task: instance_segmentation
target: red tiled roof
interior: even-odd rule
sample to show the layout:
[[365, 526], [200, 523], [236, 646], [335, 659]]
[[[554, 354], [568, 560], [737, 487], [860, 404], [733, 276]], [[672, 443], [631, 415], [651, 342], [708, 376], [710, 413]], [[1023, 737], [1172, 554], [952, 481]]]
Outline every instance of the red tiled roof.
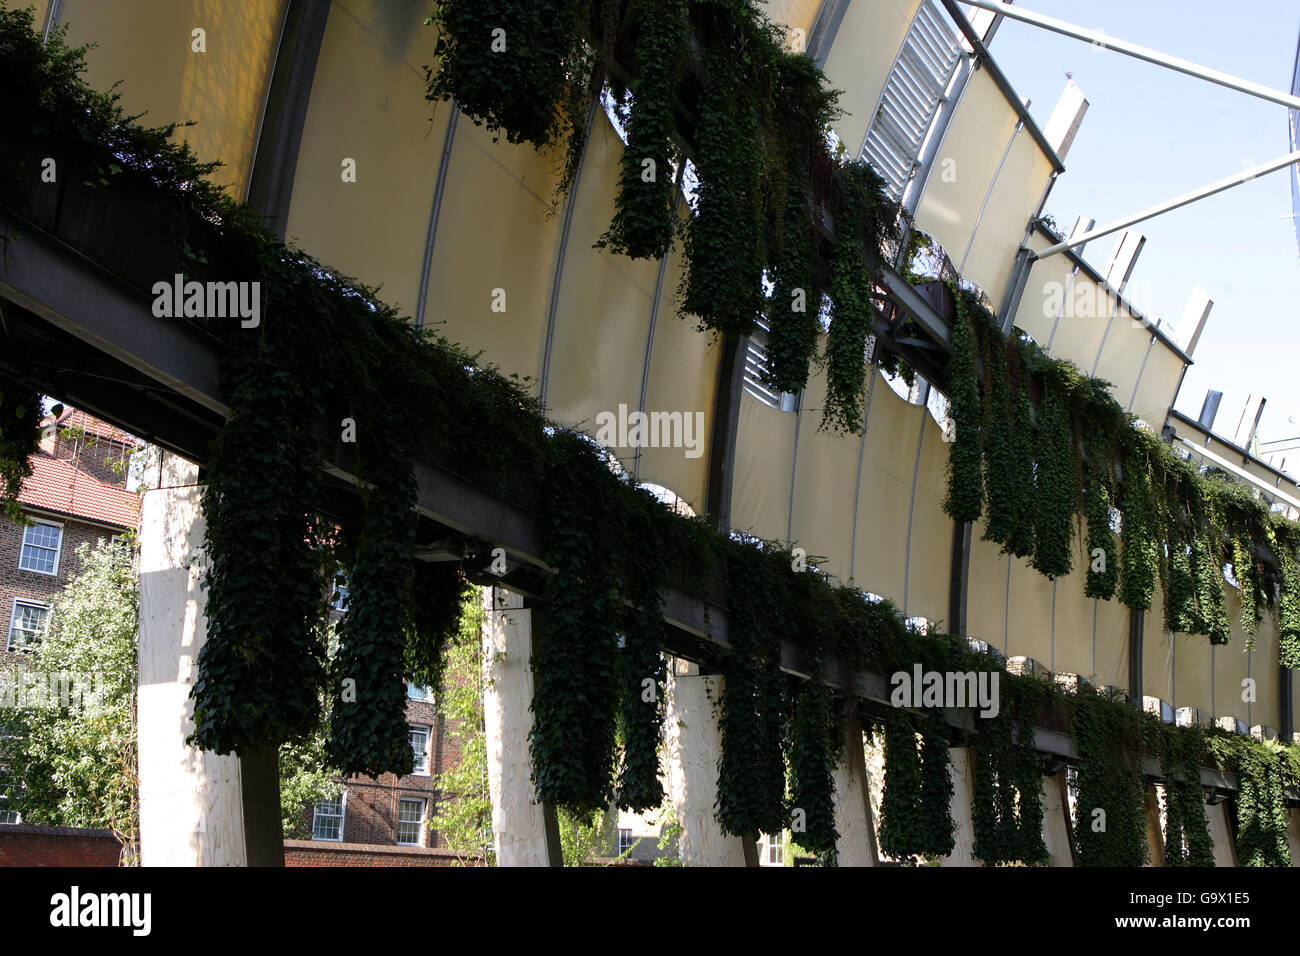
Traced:
[[126, 489], [104, 483], [67, 462], [56, 459], [42, 451], [31, 456], [32, 474], [26, 481], [18, 498], [19, 502], [33, 507], [125, 528], [135, 528], [138, 520], [138, 496]]
[[139, 446], [143, 444], [140, 440], [117, 428], [78, 409], [65, 408], [57, 420], [48, 415], [42, 423], [45, 427], [55, 424], [61, 429], [73, 427], [81, 428], [88, 436], [94, 436], [108, 441], [128, 444], [134, 446]]

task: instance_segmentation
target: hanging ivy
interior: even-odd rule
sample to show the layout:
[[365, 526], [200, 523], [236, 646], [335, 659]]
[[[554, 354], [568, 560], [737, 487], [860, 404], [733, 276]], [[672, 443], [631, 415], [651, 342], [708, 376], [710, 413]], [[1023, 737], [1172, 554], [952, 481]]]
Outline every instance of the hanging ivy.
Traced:
[[1034, 551], [1032, 565], [1047, 578], [1064, 577], [1072, 569], [1073, 533], [1079, 498], [1077, 478], [1079, 468], [1069, 413], [1069, 383], [1053, 369], [1043, 373], [1036, 448]]
[[1046, 862], [1048, 856], [1042, 833], [1041, 763], [1033, 737], [1039, 707], [1048, 694], [1049, 685], [1036, 677], [1015, 677], [1003, 674], [1001, 678], [1001, 706], [996, 717], [976, 720], [978, 735], [971, 753], [973, 764], [972, 817], [975, 857], [990, 865], [1014, 863], [1036, 864]]
[[1239, 865], [1254, 867], [1290, 867], [1292, 863], [1288, 839], [1288, 817], [1285, 792], [1286, 774], [1294, 765], [1278, 743], [1261, 741], [1242, 735], [1217, 733], [1208, 737], [1206, 743], [1220, 770], [1237, 773], [1238, 787], [1234, 807], [1236, 815], [1236, 848]]
[[405, 648], [405, 678], [418, 686], [431, 688], [436, 694], [443, 684], [447, 642], [457, 634], [465, 602], [474, 600], [475, 590], [458, 564], [415, 560], [412, 564], [412, 622]]
[[1120, 566], [1120, 600], [1133, 610], [1146, 611], [1152, 606], [1157, 571], [1158, 551], [1156, 517], [1150, 482], [1150, 460], [1145, 436], [1132, 430], [1125, 432], [1123, 477], [1119, 501], [1122, 522]]
[[533, 721], [530, 737], [534, 781], [539, 799], [580, 815], [607, 809], [613, 796], [618, 689], [616, 670], [617, 633], [616, 574], [601, 517], [611, 506], [619, 484], [598, 448], [574, 433], [558, 433], [550, 469], [542, 485], [545, 502], [545, 559], [557, 572], [545, 585], [545, 609], [533, 626], [535, 638], [531, 664], [534, 678]]
[[1278, 605], [1278, 627], [1279, 661], [1283, 666], [1294, 669], [1300, 667], [1300, 563], [1290, 542], [1279, 542], [1280, 546], [1278, 556], [1282, 571], [1281, 589]]
[[1110, 600], [1114, 595], [1119, 575], [1120, 562], [1116, 538], [1111, 526], [1111, 492], [1105, 476], [1098, 473], [1100, 466], [1090, 466], [1085, 491], [1085, 513], [1087, 524], [1088, 569], [1085, 586], [1085, 595], [1090, 598]]
[[796, 694], [790, 752], [790, 769], [791, 811], [803, 811], [804, 829], [796, 838], [799, 845], [817, 854], [829, 854], [835, 851], [839, 835], [834, 825], [835, 807], [833, 774], [837, 748], [832, 745], [831, 723], [827, 689], [822, 684], [819, 672], [801, 686]]
[[989, 329], [986, 366], [988, 382], [985, 392], [987, 404], [985, 419], [987, 423], [984, 466], [984, 477], [987, 505], [986, 526], [982, 539], [1005, 545], [1010, 538], [1015, 515], [1018, 509], [1016, 480], [1019, 443], [1014, 430], [1011, 385], [1007, 365], [1006, 344], [999, 333]]
[[974, 295], [951, 284], [956, 307], [951, 333], [954, 355], [951, 363], [949, 383], [952, 419], [955, 432], [948, 459], [948, 488], [944, 506], [945, 512], [957, 522], [974, 522], [980, 518], [983, 502], [981, 431], [982, 410], [977, 364], [977, 347], [973, 313], [979, 308]]
[[814, 212], [814, 173], [831, 166], [824, 131], [835, 115], [836, 92], [825, 89], [820, 71], [804, 55], [787, 53], [777, 59], [777, 83], [772, 106], [773, 152], [768, 203], [775, 249], [771, 263], [773, 290], [767, 313], [768, 326], [766, 384], [775, 390], [796, 393], [805, 387], [820, 330], [821, 286], [814, 274], [814, 255], [818, 241]]
[[626, 127], [627, 143], [621, 160], [619, 189], [615, 202], [615, 213], [609, 229], [596, 245], [633, 258], [659, 259], [668, 253], [676, 226], [675, 189], [671, 167], [682, 160], [672, 138], [676, 131], [675, 90], [685, 65], [688, 33], [686, 0], [633, 0], [631, 14], [640, 29], [635, 46], [637, 73], [631, 85], [632, 104]]
[[528, 143], [540, 149], [565, 138], [572, 130], [566, 121], [564, 103], [574, 78], [585, 76], [590, 66], [583, 38], [590, 3], [586, 0], [565, 0], [544, 6], [522, 0], [435, 0], [432, 12], [425, 22], [437, 26], [437, 68], [426, 67], [427, 95], [430, 100], [455, 100], [464, 114], [493, 133], [504, 132], [509, 143]]
[[[912, 861], [917, 857], [940, 858], [951, 853], [954, 846], [950, 805], [952, 786], [946, 721], [939, 715], [927, 714], [917, 717], [898, 707], [891, 711], [884, 721], [885, 776], [879, 833], [881, 848], [888, 855], [904, 861]], [[918, 730], [922, 738], [918, 745]]]
[[0, 378], [0, 484], [0, 498], [3, 502], [5, 515], [12, 522], [21, 524], [24, 519], [17, 499], [27, 478], [31, 475], [30, 457], [39, 450], [41, 402], [39, 393], [7, 378]]
[[732, 542], [726, 552], [727, 585], [733, 654], [728, 658], [718, 720], [723, 748], [719, 762], [717, 817], [725, 834], [748, 837], [785, 830], [785, 743], [782, 723], [787, 709], [785, 681], [780, 668], [781, 637], [793, 630], [780, 614], [785, 576], [779, 573], [779, 556], [764, 552], [761, 561], [748, 560], [741, 544]]
[[1014, 452], [1012, 459], [1009, 484], [1011, 509], [1008, 536], [1004, 544], [1004, 550], [1018, 557], [1029, 557], [1034, 551], [1036, 532], [1037, 496], [1033, 450], [1034, 446], [1034, 430], [1029, 388], [1029, 378], [1022, 365], [1013, 381], [1012, 437]]
[[744, 67], [752, 38], [739, 17], [727, 14], [726, 5], [711, 6], [718, 34], [705, 60], [709, 80], [700, 99], [695, 146], [699, 182], [696, 214], [687, 224], [685, 247], [686, 271], [682, 281], [682, 310], [698, 317], [707, 327], [726, 334], [746, 335], [752, 331], [763, 304], [762, 278], [765, 261], [763, 227], [762, 158], [758, 143], [758, 127], [753, 84]]
[[1074, 830], [1079, 862], [1081, 866], [1143, 866], [1148, 860], [1143, 776], [1139, 764], [1142, 747], [1141, 714], [1120, 699], [1107, 699], [1089, 685], [1082, 685], [1072, 699], [1072, 731], [1079, 752], [1078, 789]]
[[1214, 866], [1213, 848], [1205, 812], [1205, 802], [1200, 777], [1200, 769], [1204, 762], [1203, 737], [1199, 730], [1160, 723], [1158, 727], [1161, 737], [1161, 771], [1165, 779], [1166, 811], [1165, 866]]

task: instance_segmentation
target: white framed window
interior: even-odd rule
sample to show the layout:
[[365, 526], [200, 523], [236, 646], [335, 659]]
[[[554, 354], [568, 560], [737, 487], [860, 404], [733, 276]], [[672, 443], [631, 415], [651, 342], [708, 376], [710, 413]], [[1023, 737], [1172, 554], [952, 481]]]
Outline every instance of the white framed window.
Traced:
[[429, 746], [430, 730], [429, 726], [411, 725], [408, 728], [408, 735], [414, 759], [414, 768], [413, 773], [419, 775], [429, 775]]
[[341, 791], [333, 799], [319, 801], [314, 809], [312, 840], [342, 842], [346, 795], [346, 791]]
[[30, 649], [40, 642], [44, 635], [48, 621], [49, 605], [18, 599], [14, 599], [7, 642], [7, 650], [11, 652]]
[[637, 841], [633, 837], [631, 828], [620, 828], [618, 831], [619, 844], [618, 842], [618, 853], [620, 857], [631, 850]]
[[21, 812], [8, 808], [13, 789], [13, 778], [12, 773], [8, 767], [0, 767], [0, 824], [21, 824]]
[[423, 841], [424, 818], [427, 801], [422, 798], [401, 798], [400, 803], [396, 842], [400, 845], [423, 846]]
[[55, 523], [44, 521], [37, 521], [24, 529], [24, 533], [18, 569], [53, 576], [57, 575], [58, 571], [63, 526]]
[[766, 848], [766, 863], [769, 865], [784, 865], [784, 832], [776, 834], [765, 836]]
[[427, 701], [432, 701], [432, 688], [423, 686], [407, 681], [407, 695], [408, 699]]

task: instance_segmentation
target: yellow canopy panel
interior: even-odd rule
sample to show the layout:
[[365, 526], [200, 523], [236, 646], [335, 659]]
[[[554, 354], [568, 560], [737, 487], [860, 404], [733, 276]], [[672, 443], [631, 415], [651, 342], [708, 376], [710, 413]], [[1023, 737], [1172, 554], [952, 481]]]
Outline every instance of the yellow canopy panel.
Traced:
[[59, 21], [68, 24], [68, 40], [73, 45], [96, 43], [87, 55], [87, 81], [93, 88], [105, 90], [121, 80], [121, 105], [128, 114], [146, 113], [142, 121], [156, 125], [194, 120], [198, 125], [176, 130], [202, 161], [221, 160], [225, 165], [212, 174], [238, 200], [245, 197], [271, 63], [278, 45], [285, 0], [243, 0], [237, 3], [218, 0], [174, 0], [165, 4], [152, 0], [65, 0]]

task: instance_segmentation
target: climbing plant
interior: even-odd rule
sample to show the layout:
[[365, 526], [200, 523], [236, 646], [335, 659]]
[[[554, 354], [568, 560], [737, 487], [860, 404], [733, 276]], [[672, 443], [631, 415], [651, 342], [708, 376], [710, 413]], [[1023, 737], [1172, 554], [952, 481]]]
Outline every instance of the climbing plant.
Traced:
[[1036, 570], [1050, 578], [1066, 576], [1072, 568], [1073, 532], [1078, 505], [1079, 465], [1068, 405], [1071, 389], [1065, 367], [1053, 366], [1042, 373], [1035, 461], [1034, 553], [1032, 563]]
[[17, 501], [24, 482], [31, 474], [30, 456], [38, 450], [40, 434], [41, 401], [38, 393], [4, 377], [0, 382], [0, 499], [4, 505], [5, 514], [12, 522], [23, 522], [22, 513]]
[[1288, 824], [1284, 778], [1290, 764], [1281, 745], [1271, 741], [1262, 741], [1244, 735], [1216, 733], [1208, 737], [1206, 743], [1219, 768], [1237, 774], [1238, 789], [1234, 805], [1236, 816], [1236, 846], [1239, 865], [1255, 867], [1290, 867], [1292, 863], [1287, 834]]
[[1145, 800], [1140, 760], [1143, 749], [1141, 714], [1118, 697], [1108, 698], [1085, 683], [1072, 698], [1071, 728], [1079, 752], [1078, 791], [1074, 829], [1079, 864], [1085, 866], [1142, 866], [1148, 859], [1145, 823]]
[[1048, 854], [1042, 836], [1041, 761], [1034, 744], [1033, 734], [1039, 707], [1049, 696], [1050, 686], [1040, 679], [1002, 674], [1000, 683], [1001, 703], [997, 716], [976, 721], [977, 736], [971, 754], [973, 764], [972, 819], [974, 838], [973, 855], [987, 864], [1025, 863], [1030, 864], [1045, 862]]
[[952, 397], [952, 415], [955, 432], [948, 460], [948, 488], [944, 506], [945, 512], [957, 522], [974, 522], [980, 517], [983, 503], [981, 425], [982, 413], [974, 312], [985, 321], [973, 294], [952, 284], [950, 288], [956, 305], [951, 334], [954, 354], [950, 369], [949, 390]]
[[947, 725], [940, 714], [925, 713], [918, 717], [902, 709], [893, 709], [884, 720], [885, 777], [878, 834], [882, 851], [905, 862], [920, 857], [935, 859], [951, 854], [954, 845], [950, 804], [952, 789]]
[[1158, 723], [1161, 772], [1164, 776], [1166, 804], [1165, 866], [1214, 866], [1212, 841], [1209, 835], [1203, 792], [1200, 780], [1200, 770], [1206, 759], [1203, 735], [1196, 729]]

